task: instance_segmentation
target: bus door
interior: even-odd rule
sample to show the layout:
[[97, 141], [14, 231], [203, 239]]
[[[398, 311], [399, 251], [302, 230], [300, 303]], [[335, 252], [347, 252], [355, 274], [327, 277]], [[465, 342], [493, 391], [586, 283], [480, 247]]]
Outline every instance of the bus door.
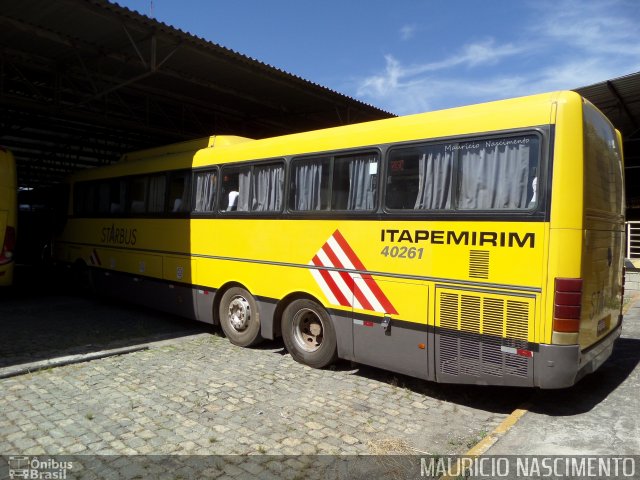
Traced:
[[[425, 285], [378, 278], [377, 276], [354, 276], [352, 323], [353, 327], [354, 359], [358, 362], [425, 379], [430, 378], [429, 358], [433, 358], [428, 341], [428, 289]], [[367, 314], [358, 308], [359, 306], [366, 308]]]

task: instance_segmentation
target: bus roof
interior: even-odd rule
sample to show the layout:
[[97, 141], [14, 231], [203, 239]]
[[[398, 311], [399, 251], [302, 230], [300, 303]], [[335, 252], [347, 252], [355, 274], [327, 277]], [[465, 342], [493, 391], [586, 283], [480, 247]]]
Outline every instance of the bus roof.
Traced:
[[316, 153], [352, 148], [360, 148], [389, 143], [434, 138], [440, 138], [529, 127], [554, 123], [552, 116], [553, 105], [571, 102], [582, 102], [581, 98], [576, 92], [562, 91], [517, 98], [368, 122], [259, 140], [226, 148], [207, 149], [198, 151], [194, 159], [193, 167], [202, 167], [209, 164], [283, 157], [281, 156]]
[[165, 155], [189, 152], [193, 152], [205, 148], [229, 146], [253, 140], [245, 137], [226, 135], [215, 135], [213, 136], [200, 138], [152, 148], [125, 153], [120, 160], [122, 162], [156, 158]]
[[388, 143], [434, 138], [443, 138], [461, 135], [514, 129], [554, 123], [552, 115], [553, 105], [583, 101], [577, 93], [570, 91], [560, 91], [399, 117], [257, 140], [242, 137], [218, 135], [125, 154], [118, 163], [105, 167], [85, 170], [74, 175], [72, 180], [88, 180], [116, 176], [132, 175], [160, 171], [204, 167], [211, 164], [275, 158], [287, 155], [309, 154], [351, 148], [361, 148]]

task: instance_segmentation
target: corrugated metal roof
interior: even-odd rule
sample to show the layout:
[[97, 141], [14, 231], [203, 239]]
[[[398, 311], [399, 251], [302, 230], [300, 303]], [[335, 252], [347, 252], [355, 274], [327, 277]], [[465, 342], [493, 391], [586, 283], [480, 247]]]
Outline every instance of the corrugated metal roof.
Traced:
[[234, 51], [104, 0], [28, 0], [22, 1], [0, 0], [0, 37], [2, 69], [0, 109], [7, 122], [0, 133], [0, 141], [15, 151], [22, 183], [45, 183], [62, 178], [71, 169], [111, 162], [127, 151], [213, 134], [234, 134], [256, 138], [390, 117], [387, 112]]
[[640, 220], [640, 71], [631, 74], [575, 89], [579, 93], [590, 101], [602, 111], [622, 134], [624, 146], [626, 196], [628, 210], [627, 215], [629, 219]]
[[633, 138], [637, 136], [640, 128], [640, 71], [632, 74], [574, 89], [603, 111], [626, 138]]

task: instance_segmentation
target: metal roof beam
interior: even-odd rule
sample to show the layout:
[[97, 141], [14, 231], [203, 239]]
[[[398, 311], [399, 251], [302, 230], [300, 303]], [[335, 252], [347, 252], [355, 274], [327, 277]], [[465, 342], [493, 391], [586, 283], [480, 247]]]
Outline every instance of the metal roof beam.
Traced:
[[[199, 118], [202, 116], [209, 117], [216, 111], [226, 116], [235, 117], [236, 122], [243, 123], [248, 121], [247, 115], [241, 111], [228, 108], [219, 104], [211, 109], [204, 109], [201, 103], [197, 104], [194, 99], [182, 94], [147, 86], [130, 84], [128, 88], [139, 92], [135, 94], [137, 99], [142, 95], [156, 99], [163, 97], [175, 102], [176, 108], [184, 109], [186, 106], [193, 109], [192, 114]], [[87, 91], [95, 92], [95, 82], [91, 79], [81, 77], [88, 74], [86, 65], [82, 63], [79, 71], [70, 67], [65, 70], [64, 83], [73, 83], [74, 81], [89, 82], [89, 87]], [[249, 120], [257, 125], [262, 125], [272, 131], [284, 131], [287, 127], [285, 121], [274, 120], [273, 116], [265, 117], [254, 116]], [[66, 110], [74, 110], [82, 106], [86, 107], [91, 100], [106, 95], [106, 91], [92, 97], [70, 104], [58, 102], [54, 107]], [[107, 90], [113, 92], [124, 85], [116, 83], [122, 80], [106, 75], [93, 75], [95, 79], [105, 83], [115, 83], [117, 85]], [[53, 64], [50, 59], [36, 58], [29, 59], [21, 55], [20, 64], [28, 64], [32, 70], [35, 65], [40, 65], [47, 62]], [[127, 118], [135, 114], [122, 98], [118, 97], [121, 105], [127, 108]], [[52, 97], [63, 98], [63, 93], [52, 94], [43, 100], [50, 104], [54, 104]], [[214, 85], [204, 82], [197, 82], [194, 78], [191, 83], [199, 83], [206, 88], [211, 89]], [[184, 76], [164, 71], [163, 73], [171, 75], [178, 79], [184, 80]], [[74, 96], [81, 95], [81, 89], [76, 85], [73, 92]], [[49, 71], [42, 67], [34, 67], [38, 70], [42, 69], [43, 76]], [[24, 73], [20, 78], [26, 82], [30, 81]], [[229, 97], [237, 97], [233, 92], [229, 92]], [[46, 95], [41, 92], [37, 92], [40, 97]], [[80, 73], [80, 76], [74, 76], [74, 72]], [[202, 119], [199, 124], [207, 124]], [[134, 124], [139, 125], [144, 122], [139, 121]], [[105, 111], [100, 111], [103, 118]], [[42, 107], [39, 101], [37, 107]], [[2, 57], [5, 61], [9, 59]], [[181, 128], [175, 126], [171, 128]], [[210, 134], [215, 132], [205, 132]]]
[[606, 81], [606, 85], [608, 89], [612, 94], [616, 100], [618, 104], [624, 112], [636, 130], [638, 129], [638, 124], [635, 118], [629, 109], [624, 100], [620, 94], [611, 80]]

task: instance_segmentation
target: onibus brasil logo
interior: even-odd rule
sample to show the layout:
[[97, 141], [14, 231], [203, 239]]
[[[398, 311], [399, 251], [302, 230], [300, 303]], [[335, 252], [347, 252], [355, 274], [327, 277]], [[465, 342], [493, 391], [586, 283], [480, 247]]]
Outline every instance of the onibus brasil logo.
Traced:
[[68, 479], [67, 474], [73, 467], [73, 462], [69, 461], [59, 461], [49, 457], [45, 459], [34, 456], [9, 456], [8, 460], [9, 468], [9, 479], [58, 480]]

